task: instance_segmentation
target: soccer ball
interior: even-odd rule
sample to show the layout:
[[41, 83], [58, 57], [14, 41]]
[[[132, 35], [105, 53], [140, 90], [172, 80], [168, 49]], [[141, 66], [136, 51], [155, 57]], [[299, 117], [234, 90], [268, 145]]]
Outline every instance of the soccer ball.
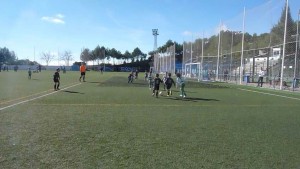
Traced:
[[163, 94], [162, 90], [161, 92], [160, 90], [159, 95], [162, 96]]

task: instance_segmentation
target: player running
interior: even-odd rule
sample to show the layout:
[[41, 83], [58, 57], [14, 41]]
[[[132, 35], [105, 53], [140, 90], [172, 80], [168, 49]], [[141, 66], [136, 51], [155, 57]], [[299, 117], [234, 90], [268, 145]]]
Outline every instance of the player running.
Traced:
[[176, 80], [178, 85], [180, 88], [180, 97], [181, 97], [185, 98], [186, 96], [185, 89], [184, 91], [185, 83], [185, 82], [180, 73], [177, 73], [176, 76], [177, 76], [177, 80]]
[[154, 86], [152, 96], [156, 95], [156, 98], [158, 98], [158, 95], [160, 83], [164, 82], [159, 78], [159, 74], [156, 74], [156, 78], [154, 80]]
[[168, 77], [168, 72], [165, 72], [165, 73], [162, 80], [164, 85], [164, 92], [166, 89], [166, 81]]
[[148, 77], [149, 89], [150, 91], [153, 87], [153, 77], [151, 72]]
[[165, 81], [165, 85], [167, 89], [167, 96], [173, 95], [172, 94], [172, 92], [171, 89], [173, 83], [175, 86], [175, 83], [173, 79], [171, 77], [171, 73], [168, 73], [168, 76]]
[[133, 83], [133, 78], [134, 80], [133, 73], [130, 73], [128, 77], [128, 83]]

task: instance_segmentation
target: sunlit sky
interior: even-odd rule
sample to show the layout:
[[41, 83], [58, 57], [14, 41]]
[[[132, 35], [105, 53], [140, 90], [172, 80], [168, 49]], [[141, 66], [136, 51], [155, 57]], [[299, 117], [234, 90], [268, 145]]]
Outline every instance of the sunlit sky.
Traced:
[[[71, 51], [75, 61], [80, 61], [80, 53], [83, 47], [93, 50], [98, 45], [110, 48], [115, 48], [123, 53], [127, 50], [132, 52], [134, 48], [139, 47], [145, 54], [153, 50], [154, 44], [154, 39], [152, 33], [152, 28], [157, 28], [159, 32], [157, 44], [161, 46], [169, 39], [180, 43], [204, 36], [208, 37], [217, 32], [218, 28], [233, 30], [242, 29], [242, 19], [244, 6], [246, 10], [246, 17], [258, 20], [266, 13], [273, 17], [267, 21], [262, 21], [269, 26], [257, 23], [245, 22], [246, 30], [251, 33], [256, 32], [260, 33], [268, 30], [267, 27], [276, 24], [277, 20], [281, 13], [285, 0], [172, 0], [1, 0], [0, 31], [0, 47], [6, 47], [15, 52], [19, 59], [27, 59], [45, 64], [40, 58], [42, 52], [51, 52], [56, 56], [58, 52]], [[289, 0], [292, 17], [296, 21], [300, 5], [300, 0]], [[56, 59], [49, 63], [52, 65], [64, 65], [60, 60]]]

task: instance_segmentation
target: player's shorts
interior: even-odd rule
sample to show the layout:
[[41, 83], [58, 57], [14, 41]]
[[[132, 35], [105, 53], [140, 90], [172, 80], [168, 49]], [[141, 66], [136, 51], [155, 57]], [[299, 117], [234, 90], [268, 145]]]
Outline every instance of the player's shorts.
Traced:
[[81, 72], [81, 75], [85, 75], [85, 72]]
[[54, 79], [52, 80], [56, 83], [60, 81], [58, 79]]
[[172, 86], [173, 85], [166, 84], [166, 88], [169, 90]]
[[159, 85], [155, 85], [154, 88], [154, 90], [159, 90]]

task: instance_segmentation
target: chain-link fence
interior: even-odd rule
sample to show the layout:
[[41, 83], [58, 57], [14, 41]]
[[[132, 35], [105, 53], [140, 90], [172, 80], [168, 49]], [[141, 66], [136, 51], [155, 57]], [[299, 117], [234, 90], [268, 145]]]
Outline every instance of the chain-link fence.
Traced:
[[[247, 9], [241, 10], [241, 13], [233, 18], [221, 21], [217, 27], [210, 30], [218, 30], [213, 33], [206, 33], [205, 37], [197, 38], [189, 42], [183, 42], [182, 74], [187, 77], [193, 77], [202, 80], [233, 81], [237, 83], [256, 83], [261, 75], [263, 78], [264, 83], [281, 88], [284, 86], [298, 85], [300, 76], [299, 53], [299, 15], [299, 11], [291, 11], [289, 6], [288, 0], [271, 0], [263, 4], [252, 9]], [[166, 56], [157, 56], [161, 72], [167, 71], [168, 67], [162, 59], [165, 59]], [[198, 66], [199, 76], [192, 76], [192, 65], [197, 63], [201, 66]], [[263, 69], [263, 75], [260, 74]]]
[[168, 72], [175, 73], [175, 45], [171, 45], [173, 46], [168, 47], [164, 53], [158, 53], [154, 54], [154, 66], [155, 72], [162, 73]]

